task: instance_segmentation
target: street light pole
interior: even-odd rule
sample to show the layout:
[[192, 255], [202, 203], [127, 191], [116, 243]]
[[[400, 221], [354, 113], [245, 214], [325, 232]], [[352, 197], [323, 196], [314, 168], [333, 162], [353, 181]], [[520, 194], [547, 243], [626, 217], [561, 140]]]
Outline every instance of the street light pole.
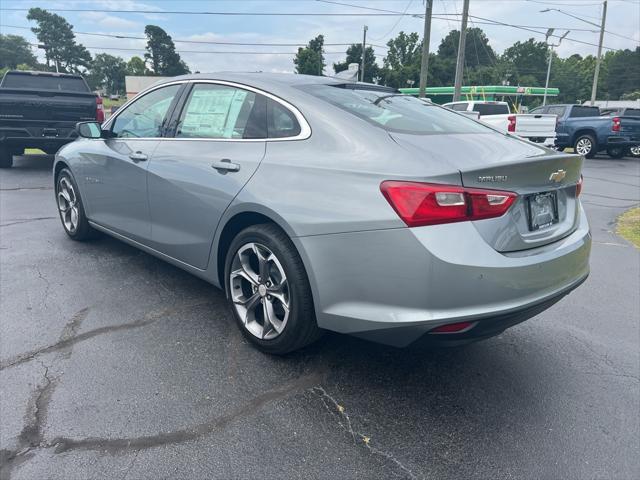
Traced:
[[596, 100], [597, 88], [601, 59], [602, 48], [605, 29], [606, 16], [607, 10], [607, 0], [605, 0], [603, 3], [602, 19], [599, 40], [597, 58], [593, 81], [591, 97], [590, 101], [590, 105], [593, 106]]
[[365, 65], [366, 41], [366, 35], [368, 27], [365, 24], [363, 31], [362, 53], [361, 60], [361, 76], [360, 81], [364, 83]]
[[423, 38], [423, 42], [421, 64], [419, 87], [419, 97], [424, 99], [428, 72], [428, 63], [430, 39], [430, 35], [432, 12], [432, 6], [433, 0], [426, 0], [426, 5]]
[[543, 98], [543, 106], [546, 105], [547, 92], [549, 83], [551, 67], [553, 51], [553, 47], [558, 47], [563, 39], [571, 32], [567, 30], [564, 35], [561, 36], [557, 44], [552, 44], [547, 40], [552, 36], [555, 29], [553, 28], [549, 28], [546, 34], [546, 38], [545, 40], [549, 49], [548, 66], [546, 78], [545, 87]]
[[464, 65], [466, 34], [469, 5], [469, 0], [464, 0], [463, 6], [462, 21], [458, 48], [456, 69], [453, 100], [454, 102], [460, 100]]

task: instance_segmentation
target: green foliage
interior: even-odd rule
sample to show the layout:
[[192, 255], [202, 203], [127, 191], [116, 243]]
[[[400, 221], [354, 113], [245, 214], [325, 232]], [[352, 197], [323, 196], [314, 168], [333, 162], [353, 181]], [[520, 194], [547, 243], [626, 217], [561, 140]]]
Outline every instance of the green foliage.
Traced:
[[548, 55], [548, 48], [546, 42], [538, 42], [531, 38], [524, 42], [518, 41], [504, 51], [501, 59], [511, 68], [507, 79], [511, 84], [528, 85], [537, 85], [544, 86], [546, 78]]
[[123, 93], [125, 89], [125, 78], [126, 64], [122, 58], [102, 53], [104, 54], [97, 54], [92, 62], [90, 74], [87, 79], [91, 87], [94, 89], [104, 86], [106, 90], [107, 94]]
[[[333, 67], [336, 74], [347, 69], [349, 64], [354, 63], [361, 65], [362, 57], [362, 44], [352, 44], [346, 51], [347, 56], [345, 62], [334, 63]], [[369, 46], [365, 50], [365, 72], [364, 81], [370, 83], [379, 76], [379, 68], [375, 61], [375, 54], [373, 48]]]
[[126, 65], [126, 75], [135, 76], [145, 76], [150, 74], [150, 72], [147, 68], [144, 60], [138, 56], [134, 56], [129, 59]]
[[417, 84], [419, 80], [420, 67], [422, 44], [417, 33], [413, 32], [409, 34], [401, 31], [397, 37], [387, 42], [389, 49], [387, 54], [383, 61], [383, 68], [381, 72], [381, 76], [384, 84], [398, 88], [405, 87], [413, 83]]
[[91, 55], [83, 45], [76, 43], [74, 34], [72, 30], [73, 26], [67, 22], [65, 18], [47, 11], [40, 8], [31, 8], [26, 16], [28, 20], [37, 22], [38, 26], [31, 29], [36, 36], [40, 44], [44, 45], [47, 68], [54, 68], [56, 61], [61, 72], [79, 73], [84, 69], [89, 67], [91, 60]]
[[0, 68], [8, 67], [10, 69], [14, 69], [21, 64], [32, 66], [36, 67], [37, 63], [35, 55], [31, 52], [31, 47], [24, 37], [16, 35], [6, 35], [0, 34]]
[[323, 35], [319, 35], [311, 40], [305, 48], [300, 47], [294, 58], [295, 70], [297, 74], [321, 75], [325, 66], [323, 53], [324, 37]]
[[145, 34], [148, 38], [145, 56], [145, 59], [151, 62], [152, 70], [154, 74], [164, 76], [175, 76], [190, 73], [189, 69], [185, 62], [181, 60], [180, 56], [175, 50], [175, 45], [171, 37], [160, 27], [153, 25], [147, 25], [145, 28]]

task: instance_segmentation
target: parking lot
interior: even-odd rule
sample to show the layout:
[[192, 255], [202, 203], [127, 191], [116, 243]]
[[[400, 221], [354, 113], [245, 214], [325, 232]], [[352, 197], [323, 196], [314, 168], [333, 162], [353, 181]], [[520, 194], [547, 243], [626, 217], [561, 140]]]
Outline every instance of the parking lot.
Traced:
[[640, 252], [614, 233], [616, 216], [640, 202], [640, 159], [599, 157], [586, 162], [583, 200], [593, 232], [592, 273], [585, 284], [551, 309], [495, 338], [459, 349], [429, 350], [417, 346], [400, 350], [333, 334], [301, 352], [280, 358], [264, 355], [245, 342], [228, 312], [223, 294], [199, 279], [107, 236], [86, 244], [69, 241], [60, 225], [53, 197], [50, 157], [22, 157], [0, 176], [0, 289], [2, 309], [0, 357], [1, 479], [194, 478], [576, 478], [632, 479], [640, 477], [640, 351]]

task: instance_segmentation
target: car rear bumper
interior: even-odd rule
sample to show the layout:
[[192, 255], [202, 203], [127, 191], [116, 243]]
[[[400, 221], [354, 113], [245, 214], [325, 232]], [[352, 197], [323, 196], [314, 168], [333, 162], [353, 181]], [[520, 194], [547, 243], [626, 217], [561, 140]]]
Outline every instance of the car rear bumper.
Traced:
[[635, 146], [640, 145], [640, 138], [631, 137], [625, 136], [610, 136], [607, 140], [607, 148], [616, 147], [631, 147]]
[[445, 324], [462, 321], [478, 322], [464, 334], [427, 335], [433, 337], [466, 340], [487, 337], [537, 314], [574, 289], [588, 276], [591, 238], [585, 213], [581, 211], [578, 227], [572, 234], [551, 244], [521, 252], [499, 253], [484, 241], [472, 224], [467, 222], [417, 228], [404, 228], [352, 233], [299, 237], [294, 240], [306, 264], [314, 297], [318, 323], [321, 328], [352, 334], [385, 343], [400, 346], [407, 345], [434, 328]]

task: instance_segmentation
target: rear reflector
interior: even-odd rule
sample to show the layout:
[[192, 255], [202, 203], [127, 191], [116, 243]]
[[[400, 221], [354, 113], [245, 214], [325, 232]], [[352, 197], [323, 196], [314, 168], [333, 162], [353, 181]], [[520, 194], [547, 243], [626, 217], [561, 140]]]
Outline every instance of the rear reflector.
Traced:
[[380, 187], [384, 196], [400, 217], [409, 227], [413, 227], [485, 219], [499, 217], [505, 214], [517, 198], [517, 194], [512, 192], [469, 188], [453, 185], [447, 185], [398, 181], [383, 181]]
[[474, 322], [459, 322], [457, 323], [453, 323], [439, 326], [429, 331], [430, 334], [437, 333], [445, 334], [448, 333], [459, 333], [467, 330], [473, 326]]
[[508, 132], [515, 132], [516, 130], [516, 121], [517, 117], [515, 115], [511, 115], [507, 117], [508, 123], [508, 129], [507, 127]]
[[583, 186], [583, 175], [581, 174], [579, 179], [576, 185], [576, 197], [579, 197], [581, 193]]
[[100, 123], [104, 122], [105, 118], [104, 110], [103, 105], [103, 100], [100, 96], [96, 96], [96, 121]]

